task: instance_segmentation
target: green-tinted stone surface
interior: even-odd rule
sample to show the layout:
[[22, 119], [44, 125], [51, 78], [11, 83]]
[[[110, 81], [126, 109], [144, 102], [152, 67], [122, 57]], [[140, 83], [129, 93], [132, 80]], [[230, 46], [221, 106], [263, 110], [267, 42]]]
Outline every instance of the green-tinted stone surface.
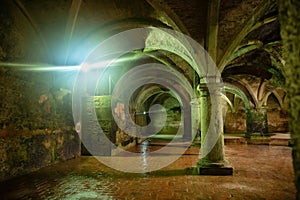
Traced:
[[278, 0], [279, 8], [279, 18], [281, 25], [281, 34], [283, 41], [284, 52], [284, 56], [286, 61], [285, 69], [286, 73], [286, 86], [288, 94], [290, 110], [289, 108], [290, 125], [289, 123], [290, 128], [291, 136], [294, 141], [293, 151], [292, 151], [294, 167], [295, 177], [295, 181], [297, 189], [297, 195], [296, 199], [300, 199], [300, 124], [300, 59], [299, 53], [300, 45], [300, 17], [299, 13], [300, 7], [300, 2], [295, 0]]

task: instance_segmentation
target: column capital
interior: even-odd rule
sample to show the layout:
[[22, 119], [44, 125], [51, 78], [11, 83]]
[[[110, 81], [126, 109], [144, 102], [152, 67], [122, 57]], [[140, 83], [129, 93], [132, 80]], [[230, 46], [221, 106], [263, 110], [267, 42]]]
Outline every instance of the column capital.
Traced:
[[193, 105], [197, 106], [200, 105], [200, 98], [198, 97], [194, 98], [192, 98], [190, 102], [190, 105], [194, 106]]
[[206, 90], [212, 88], [223, 88], [224, 86], [224, 84], [223, 83], [215, 82], [210, 82], [208, 83], [200, 83], [198, 86], [199, 89], [202, 90], [200, 89]]
[[224, 89], [224, 87], [223, 83], [200, 83], [197, 87], [197, 89], [200, 93], [200, 97], [206, 96], [209, 95], [217, 95], [221, 94], [223, 89]]
[[206, 76], [202, 76], [200, 79], [200, 84], [215, 83], [222, 83], [222, 79], [221, 76], [216, 76], [216, 75], [214, 76], [208, 75]]

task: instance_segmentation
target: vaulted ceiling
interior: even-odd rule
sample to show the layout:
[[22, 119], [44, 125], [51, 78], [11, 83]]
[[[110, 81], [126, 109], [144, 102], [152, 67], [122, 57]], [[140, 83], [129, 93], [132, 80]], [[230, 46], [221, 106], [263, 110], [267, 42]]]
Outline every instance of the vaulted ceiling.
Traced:
[[[51, 66], [71, 66], [81, 64], [90, 51], [96, 47], [103, 40], [122, 31], [134, 28], [151, 26], [172, 29], [188, 35], [204, 47], [215, 62], [222, 75], [224, 81], [242, 89], [253, 84], [266, 84], [272, 86], [264, 87], [268, 93], [284, 86], [284, 61], [282, 57], [280, 30], [276, 0], [214, 0], [210, 1], [204, 0], [50, 0], [2, 0], [0, 8], [0, 60], [2, 66], [17, 66], [24, 67], [40, 65]], [[193, 68], [181, 57], [165, 51], [156, 50], [143, 55], [144, 59], [163, 60], [184, 75], [195, 88]]]

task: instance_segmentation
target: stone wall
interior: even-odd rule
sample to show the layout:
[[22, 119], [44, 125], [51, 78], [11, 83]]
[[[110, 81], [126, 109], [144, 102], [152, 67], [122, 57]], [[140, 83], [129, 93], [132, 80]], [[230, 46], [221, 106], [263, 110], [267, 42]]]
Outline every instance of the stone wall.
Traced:
[[226, 116], [224, 124], [224, 133], [245, 133], [246, 131], [246, 117], [245, 112], [246, 111], [242, 110], [238, 112], [234, 113], [228, 110], [226, 114]]
[[271, 133], [279, 132], [286, 133], [284, 132], [289, 132], [288, 117], [288, 115], [286, 111], [279, 110], [275, 109], [277, 110], [272, 110], [268, 111], [267, 115], [268, 121], [268, 131]]
[[[124, 128], [125, 126], [125, 131], [116, 124], [121, 124], [125, 122], [126, 122], [124, 109], [126, 109], [122, 103], [117, 103], [113, 109], [112, 111], [115, 113], [115, 119], [113, 119], [113, 123], [114, 127], [113, 126], [114, 134], [113, 132], [114, 137], [112, 141], [114, 142], [114, 144], [120, 148], [125, 149], [129, 148], [137, 144], [138, 132], [135, 126], [130, 125], [129, 123], [123, 124]], [[132, 121], [136, 124], [137, 124], [141, 125], [145, 123], [145, 119], [144, 117], [133, 112], [130, 117]], [[114, 121], [118, 120], [118, 122], [117, 123]]]
[[69, 130], [62, 130], [52, 131], [48, 130], [40, 131], [42, 130], [24, 134], [12, 135], [4, 137], [0, 137], [0, 181], [11, 178], [15, 176], [20, 175], [34, 171], [41, 168], [52, 164], [79, 156], [80, 148], [80, 144], [78, 135], [75, 131]]
[[0, 180], [2, 180], [33, 171], [45, 166], [64, 160], [76, 157], [80, 152], [80, 146], [78, 134], [74, 131], [72, 112], [71, 94], [69, 90], [53, 87], [51, 83], [51, 73], [30, 72], [16, 69], [15, 67], [6, 67], [0, 66], [0, 158]]
[[[251, 123], [250, 123], [252, 126], [251, 130], [255, 133], [279, 133], [277, 132], [285, 133], [289, 132], [288, 119], [287, 113], [283, 111], [276, 109], [277, 110], [267, 109], [267, 113], [266, 115], [262, 115], [260, 116], [258, 111], [253, 109], [251, 111], [251, 116], [253, 119]], [[225, 129], [225, 133], [245, 133], [246, 131], [246, 117], [245, 110], [238, 110], [238, 111], [234, 113], [229, 110], [228, 110], [226, 114], [226, 117], [224, 125]]]
[[166, 99], [163, 104], [163, 106], [166, 110], [167, 117], [166, 118], [166, 122], [164, 125], [164, 126], [160, 132], [160, 133], [165, 134], [177, 134], [178, 130], [179, 127], [182, 122], [181, 117], [182, 119], [181, 112], [181, 106], [178, 101], [178, 100], [173, 97]]
[[289, 114], [290, 122], [289, 124], [290, 128], [291, 136], [294, 142], [292, 153], [294, 166], [296, 189], [297, 187], [297, 195], [296, 199], [300, 199], [300, 124], [300, 69], [300, 58], [299, 54], [300, 44], [300, 17], [299, 13], [300, 7], [300, 1], [294, 0], [278, 0], [279, 14], [279, 19], [281, 27], [281, 36], [283, 40], [284, 58], [286, 62], [285, 69], [286, 74], [287, 93], [289, 101]]
[[114, 141], [111, 139], [115, 138], [115, 130], [113, 130], [113, 123], [111, 111], [110, 101], [111, 97], [109, 96], [101, 96], [97, 97], [91, 96], [83, 97], [81, 103], [81, 128], [82, 150], [82, 155], [106, 156], [110, 156]]
[[[115, 148], [117, 146], [124, 149], [135, 144], [136, 142], [134, 135], [136, 134], [136, 130], [125, 120], [124, 109], [124, 104], [118, 103], [113, 109], [111, 106], [111, 96], [107, 95], [101, 96], [89, 96], [82, 99], [81, 129], [82, 145], [82, 149], [81, 153], [84, 155], [89, 155], [108, 156], [112, 155]], [[118, 123], [124, 123], [125, 130], [122, 130], [117, 124], [115, 120], [118, 120]], [[114, 112], [116, 119], [113, 118], [112, 112]], [[134, 116], [132, 116], [132, 120], [135, 121]]]
[[1, 130], [9, 130], [9, 134], [17, 130], [27, 130], [48, 129], [52, 130], [66, 126], [73, 126], [72, 108], [71, 97], [71, 93], [68, 89], [59, 88], [51, 86], [51, 74], [46, 74], [22, 71], [17, 70], [0, 66], [0, 134], [0, 135], [4, 134]]

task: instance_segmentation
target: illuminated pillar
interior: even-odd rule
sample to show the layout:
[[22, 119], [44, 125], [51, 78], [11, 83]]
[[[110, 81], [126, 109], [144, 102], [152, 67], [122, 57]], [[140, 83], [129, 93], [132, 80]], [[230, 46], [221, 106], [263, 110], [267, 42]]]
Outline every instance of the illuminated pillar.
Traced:
[[191, 108], [192, 128], [192, 138], [198, 139], [201, 136], [197, 134], [200, 130], [200, 98], [193, 98], [191, 101]]
[[224, 103], [221, 94], [223, 88], [221, 83], [209, 83], [205, 84], [200, 84], [200, 94], [201, 114], [200, 112], [201, 120], [201, 158], [198, 162], [197, 167], [199, 175], [232, 175], [232, 167], [229, 166], [225, 159], [224, 150], [224, 135], [223, 131], [224, 111]]
[[183, 138], [185, 141], [192, 141], [193, 137], [192, 132], [192, 119], [191, 108], [190, 106], [186, 106], [184, 109], [184, 122], [183, 120], [184, 126], [183, 125], [184, 129]]

